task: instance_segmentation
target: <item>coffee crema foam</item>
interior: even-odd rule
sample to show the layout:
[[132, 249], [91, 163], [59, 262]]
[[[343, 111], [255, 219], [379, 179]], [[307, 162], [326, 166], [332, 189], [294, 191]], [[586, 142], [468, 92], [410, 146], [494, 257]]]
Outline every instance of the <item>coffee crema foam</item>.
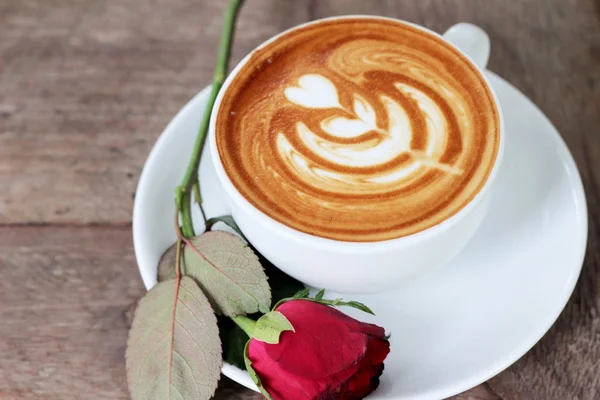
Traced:
[[255, 53], [234, 78], [224, 95], [216, 123], [217, 148], [226, 172], [237, 190], [259, 210], [276, 220], [297, 230], [321, 237], [352, 242], [378, 241], [402, 237], [427, 229], [449, 218], [465, 206], [483, 186], [493, 166], [499, 145], [499, 116], [491, 94], [479, 72], [458, 52], [440, 38], [400, 22], [361, 18], [323, 21], [284, 34]]

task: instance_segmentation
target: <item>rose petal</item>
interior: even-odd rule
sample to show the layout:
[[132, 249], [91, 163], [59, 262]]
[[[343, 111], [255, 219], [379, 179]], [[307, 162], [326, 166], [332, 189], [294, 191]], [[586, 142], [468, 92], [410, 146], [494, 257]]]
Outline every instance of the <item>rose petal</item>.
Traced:
[[382, 327], [372, 324], [365, 323], [351, 318], [345, 319], [345, 323], [349, 330], [353, 332], [360, 332], [365, 334], [374, 338], [383, 339], [385, 336], [385, 331]]
[[294, 327], [295, 332], [283, 332], [280, 338], [280, 343], [275, 345], [265, 345], [265, 349], [270, 358], [279, 363], [281, 368], [295, 375], [313, 378], [317, 378], [332, 375], [342, 371], [362, 358], [367, 348], [368, 337], [360, 332], [355, 324], [348, 322], [351, 318], [333, 308], [306, 300], [297, 300], [283, 303], [277, 310], [285, 315]]
[[275, 400], [360, 400], [375, 390], [379, 384], [379, 377], [383, 370], [383, 362], [390, 350], [389, 342], [383, 338], [384, 329], [374, 325], [362, 323], [330, 307], [306, 300], [291, 300], [276, 309], [283, 313], [295, 328], [296, 332], [285, 331], [281, 336], [279, 345], [268, 344], [252, 339], [249, 346], [248, 355], [265, 388]]
[[346, 380], [343, 386], [339, 388], [340, 395], [336, 398], [342, 400], [349, 400], [362, 399], [378, 388], [379, 384], [379, 378], [383, 371], [383, 361], [389, 352], [389, 343], [385, 340], [375, 339], [370, 341], [366, 355], [360, 362], [360, 366], [354, 375]]
[[274, 400], [289, 400], [292, 393], [294, 400], [313, 400], [319, 397], [328, 387], [327, 377], [323, 380], [301, 377], [282, 369], [279, 364], [273, 360], [267, 353], [265, 348], [268, 344], [255, 340], [251, 340], [249, 347], [249, 356], [253, 368], [259, 375], [263, 386]]

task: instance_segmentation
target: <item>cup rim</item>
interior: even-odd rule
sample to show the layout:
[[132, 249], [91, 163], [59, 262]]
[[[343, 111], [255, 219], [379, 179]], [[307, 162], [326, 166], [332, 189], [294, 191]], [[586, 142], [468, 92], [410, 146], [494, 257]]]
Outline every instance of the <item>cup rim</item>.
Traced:
[[[341, 249], [355, 253], [361, 253], [400, 247], [408, 247], [440, 235], [454, 226], [473, 211], [489, 193], [491, 187], [497, 176], [504, 155], [505, 139], [505, 125], [502, 109], [496, 93], [484, 71], [474, 61], [471, 57], [440, 34], [420, 25], [400, 19], [371, 15], [351, 14], [353, 15], [334, 16], [308, 21], [285, 30], [264, 41], [245, 56], [231, 71], [224, 82], [217, 96], [211, 113], [208, 134], [209, 146], [214, 166], [221, 185], [229, 198], [239, 207], [272, 230], [276, 230], [279, 234], [297, 242], [301, 242], [310, 247], [325, 249]], [[499, 141], [496, 155], [493, 166], [482, 187], [468, 203], [450, 217], [438, 223], [423, 230], [401, 237], [377, 241], [344, 241], [313, 235], [290, 227], [278, 221], [261, 211], [243, 196], [233, 184], [223, 166], [216, 143], [216, 120], [224, 94], [239, 71], [245, 66], [255, 53], [277, 40], [282, 36], [299, 29], [309, 26], [340, 19], [382, 20], [410, 26], [423, 32], [430, 34], [443, 41], [461, 54], [480, 75], [488, 89], [498, 112], [499, 130]]]

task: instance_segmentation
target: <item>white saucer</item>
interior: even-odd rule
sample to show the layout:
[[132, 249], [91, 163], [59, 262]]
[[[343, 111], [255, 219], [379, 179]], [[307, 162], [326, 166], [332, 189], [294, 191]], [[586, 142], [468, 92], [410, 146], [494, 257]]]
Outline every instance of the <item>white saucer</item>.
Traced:
[[[507, 137], [505, 157], [489, 214], [475, 237], [463, 253], [447, 266], [407, 288], [379, 295], [350, 296], [369, 305], [378, 316], [374, 317], [349, 309], [343, 310], [358, 318], [379, 324], [391, 333], [392, 350], [387, 359], [380, 387], [371, 399], [439, 399], [451, 396], [482, 383], [514, 363], [539, 340], [557, 318], [571, 294], [581, 269], [587, 238], [587, 211], [581, 179], [571, 155], [555, 128], [534, 104], [516, 89], [494, 74], [488, 73], [506, 117]], [[174, 190], [184, 173], [208, 94], [206, 88], [191, 100], [173, 119], [154, 146], [141, 175], [134, 206], [133, 227], [135, 252], [142, 277], [147, 289], [156, 282], [156, 266], [163, 251], [176, 240], [171, 220], [174, 213]], [[227, 213], [223, 196], [212, 167], [209, 152], [204, 151], [200, 176], [205, 209], [209, 217]], [[226, 376], [250, 388], [255, 388], [247, 373], [228, 364], [222, 370]], [[195, 216], [196, 226], [201, 226], [199, 211]]]

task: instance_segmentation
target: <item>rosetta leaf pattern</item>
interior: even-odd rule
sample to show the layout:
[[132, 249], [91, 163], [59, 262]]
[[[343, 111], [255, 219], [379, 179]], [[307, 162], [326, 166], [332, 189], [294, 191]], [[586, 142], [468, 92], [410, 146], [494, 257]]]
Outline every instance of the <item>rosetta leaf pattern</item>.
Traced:
[[374, 128], [363, 121], [359, 119], [351, 119], [344, 117], [334, 117], [324, 120], [321, 124], [321, 129], [332, 136], [347, 138], [357, 137], [373, 129]]
[[354, 99], [353, 110], [357, 117], [366, 124], [373, 128], [377, 128], [376, 115], [375, 111], [369, 102], [360, 96], [355, 94]]
[[[329, 135], [346, 139], [356, 138], [369, 132], [377, 132], [383, 139], [373, 142], [375, 146], [381, 146], [377, 153], [385, 158], [374, 160], [375, 164], [390, 161], [402, 153], [410, 153], [413, 159], [422, 166], [436, 169], [451, 174], [461, 174], [463, 170], [452, 165], [443, 163], [430, 153], [420, 150], [414, 150], [410, 147], [412, 135], [412, 127], [406, 111], [395, 101], [387, 96], [381, 95], [381, 101], [388, 116], [388, 128], [384, 129], [378, 126], [376, 112], [372, 105], [364, 98], [358, 94], [353, 94], [352, 109], [344, 108], [339, 101], [339, 95], [335, 86], [330, 80], [323, 76], [315, 74], [302, 75], [298, 80], [298, 86], [288, 87], [284, 92], [287, 99], [293, 103], [302, 107], [315, 109], [334, 108], [340, 109], [340, 114], [326, 117], [320, 124], [321, 129]], [[342, 159], [348, 162], [353, 162], [360, 158], [360, 152], [366, 158], [372, 159], [376, 149], [365, 146], [361, 146], [358, 151], [349, 146], [348, 152], [340, 148], [332, 153], [333, 146], [327, 146], [322, 140], [318, 143], [309, 139], [313, 150], [315, 145], [321, 148], [321, 153], [331, 160]], [[296, 127], [301, 137], [308, 138], [316, 136], [301, 122], [297, 122]], [[417, 91], [409, 87], [408, 97], [416, 96]], [[405, 90], [405, 85], [395, 85], [400, 91]]]

